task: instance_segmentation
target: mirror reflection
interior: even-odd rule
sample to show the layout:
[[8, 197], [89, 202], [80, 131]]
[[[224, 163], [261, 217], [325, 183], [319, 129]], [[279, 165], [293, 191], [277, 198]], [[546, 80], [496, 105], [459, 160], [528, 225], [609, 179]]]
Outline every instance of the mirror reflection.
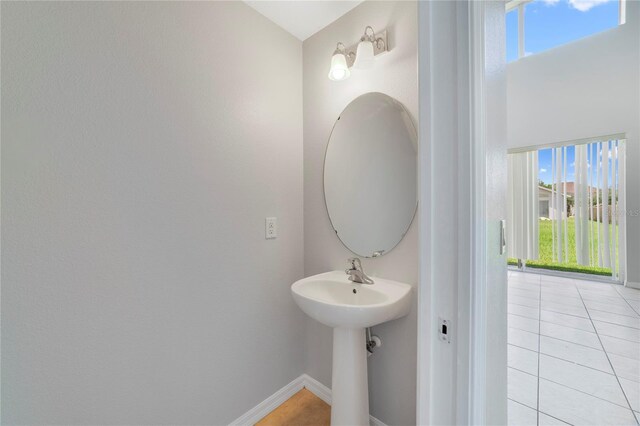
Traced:
[[368, 93], [357, 98], [348, 105], [336, 121], [327, 146], [324, 169], [324, 187], [326, 207], [334, 230], [344, 245], [357, 255], [364, 257], [375, 257], [386, 254], [400, 242], [410, 226], [417, 207], [417, 133], [408, 112], [398, 101], [382, 93]]

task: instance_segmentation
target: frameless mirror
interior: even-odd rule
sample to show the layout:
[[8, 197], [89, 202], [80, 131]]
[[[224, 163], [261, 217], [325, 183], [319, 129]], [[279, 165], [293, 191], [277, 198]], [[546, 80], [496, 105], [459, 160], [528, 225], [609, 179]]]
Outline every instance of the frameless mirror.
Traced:
[[382, 93], [368, 93], [353, 100], [336, 120], [327, 147], [324, 168], [324, 191], [327, 210], [333, 227], [338, 237], [349, 250], [362, 257], [376, 257], [387, 253], [400, 242], [410, 226], [417, 207], [417, 133], [408, 112], [398, 101]]

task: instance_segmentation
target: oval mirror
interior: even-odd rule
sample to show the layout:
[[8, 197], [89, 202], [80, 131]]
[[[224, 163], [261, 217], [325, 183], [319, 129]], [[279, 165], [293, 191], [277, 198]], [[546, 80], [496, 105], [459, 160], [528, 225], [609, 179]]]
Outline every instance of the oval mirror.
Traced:
[[400, 242], [410, 226], [417, 207], [417, 135], [410, 116], [404, 107], [396, 100], [382, 93], [368, 93], [357, 98], [349, 104], [335, 122], [326, 151], [324, 169], [324, 190], [326, 207], [333, 227], [338, 237], [349, 250], [362, 257], [376, 257], [387, 253]]

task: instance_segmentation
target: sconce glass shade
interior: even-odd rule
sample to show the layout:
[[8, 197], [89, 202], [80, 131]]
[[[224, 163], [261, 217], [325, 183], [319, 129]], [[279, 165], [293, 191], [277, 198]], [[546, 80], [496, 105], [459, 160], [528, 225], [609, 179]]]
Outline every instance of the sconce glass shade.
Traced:
[[374, 51], [373, 42], [366, 40], [362, 40], [364, 41], [360, 41], [357, 47], [356, 57], [354, 65], [354, 68], [361, 69], [367, 69], [373, 67], [374, 57]]
[[336, 52], [332, 57], [331, 62], [331, 66], [329, 71], [328, 78], [333, 81], [339, 81], [347, 79], [350, 75], [350, 71], [348, 67], [346, 58], [345, 54], [340, 52]]

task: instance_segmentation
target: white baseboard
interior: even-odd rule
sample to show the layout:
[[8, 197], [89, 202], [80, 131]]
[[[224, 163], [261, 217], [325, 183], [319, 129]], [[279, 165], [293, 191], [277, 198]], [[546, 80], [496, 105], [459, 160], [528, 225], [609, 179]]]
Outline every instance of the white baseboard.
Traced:
[[331, 389], [327, 387], [318, 381], [306, 374], [300, 376], [303, 381], [305, 388], [317, 396], [325, 402], [330, 405], [332, 404], [332, 394]]
[[370, 426], [388, 426], [380, 420], [370, 415]]
[[[331, 390], [318, 381], [306, 374], [303, 374], [248, 411], [237, 419], [230, 423], [230, 426], [252, 426], [303, 388], [305, 388], [314, 394], [328, 404], [331, 405]], [[370, 415], [370, 426], [386, 426], [383, 422]]]
[[304, 387], [303, 381], [304, 375], [302, 375], [295, 379], [291, 382], [248, 411], [237, 419], [230, 423], [230, 426], [252, 426], [271, 412], [280, 405], [299, 391]]
[[627, 281], [625, 284], [626, 287], [637, 289], [640, 289], [640, 283], [636, 282]]

